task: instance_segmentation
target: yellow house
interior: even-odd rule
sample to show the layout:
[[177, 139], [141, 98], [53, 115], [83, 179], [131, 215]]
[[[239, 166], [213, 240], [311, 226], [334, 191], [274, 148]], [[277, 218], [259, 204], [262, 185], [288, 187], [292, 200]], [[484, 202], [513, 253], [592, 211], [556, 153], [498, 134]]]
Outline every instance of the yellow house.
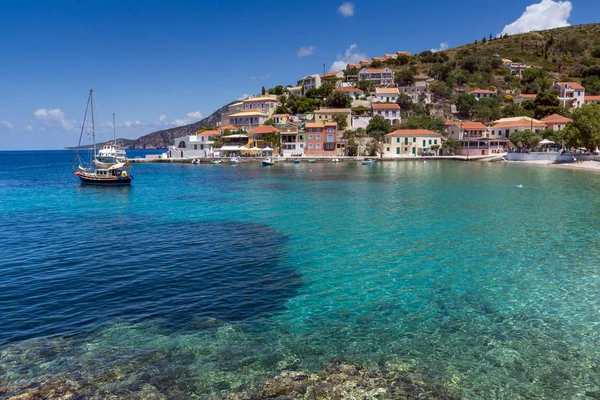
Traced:
[[345, 115], [347, 123], [346, 129], [350, 129], [352, 126], [351, 113], [351, 109], [347, 108], [324, 108], [314, 112], [314, 116], [315, 122], [323, 122], [334, 121], [333, 116], [336, 114], [341, 114]]
[[434, 145], [441, 146], [441, 134], [425, 129], [400, 129], [385, 135], [384, 142], [384, 156], [387, 157], [414, 156], [421, 155], [425, 152], [430, 151], [430, 147]]

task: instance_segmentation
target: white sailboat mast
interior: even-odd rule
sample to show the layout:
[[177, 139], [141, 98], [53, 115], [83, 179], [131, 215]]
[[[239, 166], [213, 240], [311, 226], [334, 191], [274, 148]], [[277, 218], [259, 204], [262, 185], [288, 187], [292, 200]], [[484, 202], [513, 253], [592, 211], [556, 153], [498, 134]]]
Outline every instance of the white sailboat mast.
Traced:
[[94, 90], [90, 89], [90, 95], [91, 115], [92, 130], [93, 146], [93, 157], [95, 157], [96, 153], [95, 131], [94, 116], [93, 96], [93, 91]]

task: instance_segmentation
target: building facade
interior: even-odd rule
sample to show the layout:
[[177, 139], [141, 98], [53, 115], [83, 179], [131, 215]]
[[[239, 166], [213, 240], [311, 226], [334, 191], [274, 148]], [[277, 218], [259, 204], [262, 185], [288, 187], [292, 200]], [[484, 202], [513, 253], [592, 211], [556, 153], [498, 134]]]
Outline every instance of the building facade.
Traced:
[[441, 134], [432, 131], [423, 129], [402, 129], [386, 134], [384, 138], [384, 149], [383, 153], [385, 157], [401, 157], [422, 155], [424, 152], [431, 151], [431, 146], [437, 145], [441, 146]]
[[322, 83], [321, 80], [321, 76], [318, 74], [313, 74], [307, 76], [303, 78], [301, 83], [303, 88], [304, 93], [308, 90], [312, 89], [316, 89], [320, 88]]
[[378, 102], [390, 103], [394, 103], [398, 100], [399, 94], [399, 90], [395, 87], [385, 88], [381, 88], [377, 87], [375, 97], [373, 101]]
[[545, 123], [547, 128], [555, 131], [559, 131], [564, 129], [567, 125], [573, 122], [573, 120], [558, 114], [554, 114], [540, 120]]
[[400, 108], [398, 104], [378, 103], [372, 103], [372, 110], [373, 116], [379, 115], [389, 121], [392, 125], [401, 123], [401, 112]]
[[314, 123], [306, 123], [305, 128], [306, 141], [305, 152], [306, 155], [321, 156], [334, 156], [343, 154], [343, 143], [338, 140], [337, 124], [334, 122], [316, 122]]
[[238, 129], [249, 130], [253, 129], [253, 128], [264, 124], [269, 117], [269, 115], [263, 111], [258, 109], [253, 110], [245, 110], [229, 115], [229, 124], [235, 125]]
[[585, 88], [581, 85], [577, 83], [573, 82], [554, 82], [552, 89], [558, 91], [559, 95], [559, 99], [563, 105], [568, 105], [573, 108], [578, 108], [585, 104]]
[[482, 98], [490, 98], [496, 95], [496, 92], [490, 90], [482, 89], [476, 89], [469, 92], [469, 94], [474, 96], [478, 100]]
[[246, 99], [242, 101], [243, 105], [242, 110], [261, 110], [267, 114], [272, 115], [276, 108], [278, 103], [277, 96], [273, 95], [264, 95]]
[[376, 85], [384, 86], [387, 85], [392, 85], [394, 82], [394, 72], [386, 67], [381, 69], [367, 68], [362, 68], [358, 74], [358, 80], [367, 80], [372, 81]]
[[512, 118], [505, 118], [497, 121], [497, 123], [490, 128], [489, 138], [500, 138], [509, 139], [512, 134], [519, 131], [531, 130], [532, 131], [538, 133], [547, 128], [544, 122], [527, 117], [514, 117]]
[[291, 124], [285, 124], [280, 127], [281, 149], [282, 155], [286, 157], [297, 157], [301, 156], [305, 153], [306, 137], [305, 132], [300, 129], [297, 125]]
[[462, 140], [466, 138], [481, 138], [485, 136], [486, 127], [480, 122], [474, 122], [466, 121], [462, 122], [458, 121], [453, 123], [447, 127], [448, 137], [457, 140]]
[[338, 109], [334, 108], [324, 108], [314, 111], [314, 122], [334, 122], [333, 116], [336, 114], [341, 114], [345, 116], [347, 125], [346, 124], [346, 129], [349, 129], [352, 125], [351, 115], [352, 113], [351, 109], [347, 108], [342, 108]]

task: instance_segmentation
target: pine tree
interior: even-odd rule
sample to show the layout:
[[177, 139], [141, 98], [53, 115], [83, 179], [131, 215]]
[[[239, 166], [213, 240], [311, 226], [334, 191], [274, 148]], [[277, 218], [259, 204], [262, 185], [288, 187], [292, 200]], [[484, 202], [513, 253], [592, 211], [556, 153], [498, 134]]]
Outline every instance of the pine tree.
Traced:
[[482, 40], [482, 43], [486, 43], [486, 37], [484, 36]]

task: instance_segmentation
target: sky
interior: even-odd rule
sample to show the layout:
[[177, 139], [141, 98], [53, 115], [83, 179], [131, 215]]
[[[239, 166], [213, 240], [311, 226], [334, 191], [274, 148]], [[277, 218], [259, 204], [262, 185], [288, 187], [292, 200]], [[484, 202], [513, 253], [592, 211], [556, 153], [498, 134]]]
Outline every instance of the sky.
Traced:
[[325, 0], [183, 1], [43, 0], [0, 0], [0, 150], [35, 149], [57, 149], [77, 144], [89, 89], [94, 89], [98, 141], [112, 139], [112, 113], [116, 113], [118, 137], [136, 138], [155, 131], [198, 121], [230, 101], [259, 93], [262, 87], [292, 84], [306, 75], [343, 68], [347, 62], [399, 51], [441, 50], [472, 42], [486, 35], [506, 32], [510, 34], [577, 24], [599, 22], [600, 0], [505, 0], [501, 2], [480, 0], [408, 2], [389, 0], [356, 0], [349, 2]]

